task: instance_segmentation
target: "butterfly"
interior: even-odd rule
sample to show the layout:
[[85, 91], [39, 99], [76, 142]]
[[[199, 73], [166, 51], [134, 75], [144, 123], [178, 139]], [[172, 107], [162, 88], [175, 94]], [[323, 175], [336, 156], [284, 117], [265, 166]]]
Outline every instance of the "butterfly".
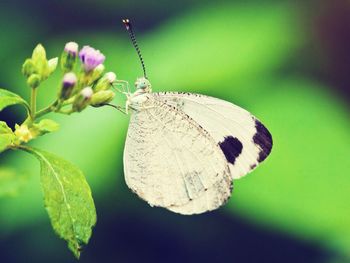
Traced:
[[179, 92], [152, 92], [152, 86], [146, 75], [143, 61], [129, 20], [123, 20], [124, 24], [129, 32], [133, 43], [139, 55], [144, 72], [144, 77], [138, 78], [135, 84], [136, 91], [127, 93], [126, 109], [130, 115], [130, 120], [123, 157], [125, 180], [128, 187], [142, 199], [146, 201], [152, 206], [163, 207], [171, 211], [185, 215], [198, 214], [217, 209], [228, 201], [233, 189], [233, 181], [242, 177], [252, 171], [270, 154], [273, 142], [271, 134], [261, 122], [249, 112], [227, 101], [212, 97], [199, 94]]

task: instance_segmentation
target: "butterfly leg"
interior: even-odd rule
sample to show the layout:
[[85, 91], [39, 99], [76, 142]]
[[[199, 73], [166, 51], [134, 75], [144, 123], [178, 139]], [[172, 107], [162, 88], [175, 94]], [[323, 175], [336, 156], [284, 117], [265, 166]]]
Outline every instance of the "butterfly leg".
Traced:
[[[118, 85], [121, 85], [123, 88], [123, 92], [126, 92], [130, 94], [130, 89], [129, 82], [128, 82], [124, 80], [116, 80], [114, 83]], [[125, 89], [126, 86], [126, 91]]]
[[114, 108], [123, 113], [127, 115], [128, 113], [127, 114], [127, 109], [123, 109], [125, 108], [121, 106], [108, 103], [103, 105], [114, 107], [112, 108]]
[[120, 83], [115, 83], [113, 86], [114, 89], [118, 92], [123, 93], [121, 94], [126, 94], [127, 92], [125, 88], [125, 85]]

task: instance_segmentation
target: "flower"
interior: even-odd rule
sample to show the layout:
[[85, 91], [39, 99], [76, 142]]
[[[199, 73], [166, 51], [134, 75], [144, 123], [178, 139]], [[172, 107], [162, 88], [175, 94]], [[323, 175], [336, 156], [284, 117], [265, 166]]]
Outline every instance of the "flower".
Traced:
[[19, 141], [24, 142], [26, 143], [32, 139], [33, 139], [33, 135], [26, 124], [22, 124], [20, 127], [17, 123], [15, 126], [15, 132], [14, 132], [16, 136], [19, 140]]
[[66, 52], [71, 55], [75, 57], [77, 55], [78, 51], [78, 44], [75, 42], [70, 42], [66, 43], [64, 50]]
[[79, 53], [80, 60], [82, 61], [83, 65], [84, 68], [86, 72], [89, 72], [94, 69], [105, 61], [105, 57], [100, 51], [93, 48], [89, 46], [84, 46]]

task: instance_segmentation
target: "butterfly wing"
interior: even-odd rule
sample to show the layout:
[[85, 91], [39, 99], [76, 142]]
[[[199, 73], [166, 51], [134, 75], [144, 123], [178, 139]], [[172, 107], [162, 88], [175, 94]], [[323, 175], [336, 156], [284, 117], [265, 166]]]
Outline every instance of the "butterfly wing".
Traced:
[[239, 178], [245, 175], [252, 170], [268, 156], [272, 147], [272, 138], [270, 133], [261, 122], [247, 111], [229, 102], [215, 98], [198, 94], [171, 92], [152, 93], [156, 99], [179, 109], [188, 115], [209, 133], [220, 146], [229, 164], [231, 174], [233, 179]]
[[124, 152], [124, 168], [126, 184], [139, 196], [151, 205], [165, 207], [178, 213], [187, 214], [200, 213], [218, 208], [230, 197], [232, 189], [232, 182], [229, 169], [224, 155], [218, 145], [208, 133], [194, 121], [181, 111], [165, 103], [151, 98], [144, 105], [142, 110], [134, 111], [131, 116]]

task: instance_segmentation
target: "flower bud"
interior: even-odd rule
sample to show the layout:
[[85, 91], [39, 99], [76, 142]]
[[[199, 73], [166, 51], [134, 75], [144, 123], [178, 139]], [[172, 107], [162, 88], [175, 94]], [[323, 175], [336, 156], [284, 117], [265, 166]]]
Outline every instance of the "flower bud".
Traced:
[[70, 73], [66, 73], [63, 78], [61, 90], [59, 96], [59, 97], [61, 100], [65, 100], [69, 98], [71, 96], [73, 89], [77, 82], [77, 78], [75, 74], [72, 72], [68, 72]]
[[78, 44], [74, 42], [70, 42], [66, 43], [64, 50], [62, 53], [61, 58], [61, 67], [64, 72], [67, 72], [72, 71], [76, 63], [77, 59], [78, 48]]
[[54, 58], [53, 58], [48, 61], [48, 76], [50, 75], [56, 70], [58, 62], [58, 57]]
[[110, 102], [111, 101], [112, 101], [115, 95], [115, 94], [113, 91], [109, 90], [102, 90], [93, 94], [91, 100], [90, 104], [93, 106], [97, 107]]
[[70, 42], [66, 43], [64, 50], [67, 54], [68, 53], [73, 56], [76, 57], [78, 52], [78, 44], [75, 42]]
[[32, 74], [32, 76], [31, 74], [27, 80], [27, 83], [29, 87], [33, 88], [37, 88], [40, 84], [41, 80], [40, 75], [36, 74]]
[[85, 88], [81, 90], [81, 91], [76, 97], [73, 103], [73, 110], [79, 112], [86, 108], [89, 104], [92, 96], [93, 94], [93, 90], [90, 88], [92, 87], [85, 87]]
[[116, 74], [113, 72], [109, 72], [105, 74], [106, 79], [112, 84], [116, 79]]
[[108, 72], [98, 81], [94, 89], [96, 91], [107, 90], [111, 87], [113, 83], [116, 79], [116, 77], [115, 73], [111, 72]]
[[44, 48], [41, 44], [38, 44], [34, 49], [32, 55], [32, 59], [35, 65], [40, 66], [40, 64], [46, 63], [46, 52]]
[[91, 84], [100, 78], [101, 78], [102, 75], [105, 69], [105, 66], [102, 64], [98, 65], [92, 72], [91, 70], [91, 74], [88, 74], [89, 85], [90, 84]]
[[34, 73], [36, 73], [36, 69], [32, 59], [26, 59], [23, 65], [22, 66], [22, 72], [24, 76], [28, 78], [28, 77]]

